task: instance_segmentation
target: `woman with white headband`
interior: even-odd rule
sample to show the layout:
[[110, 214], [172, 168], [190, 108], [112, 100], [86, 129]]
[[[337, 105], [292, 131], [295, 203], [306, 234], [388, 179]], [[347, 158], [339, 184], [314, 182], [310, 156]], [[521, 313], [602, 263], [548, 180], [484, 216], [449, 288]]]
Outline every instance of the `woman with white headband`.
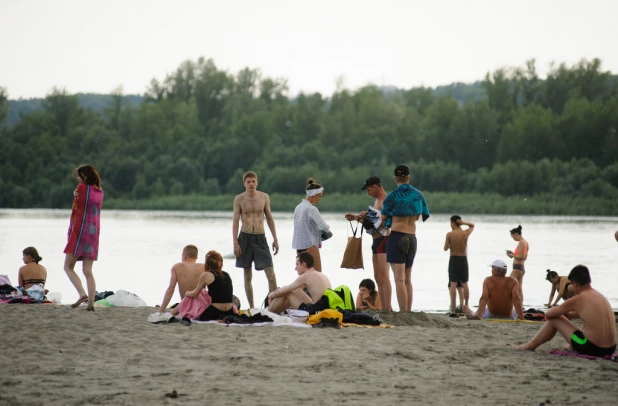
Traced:
[[314, 268], [318, 271], [322, 272], [319, 248], [321, 244], [323, 233], [329, 233], [330, 229], [329, 225], [325, 223], [320, 214], [319, 210], [314, 206], [322, 199], [324, 188], [312, 179], [308, 179], [306, 190], [306, 198], [295, 208], [294, 215], [294, 230], [292, 244], [293, 248], [297, 250], [297, 253], [306, 252], [310, 253], [314, 259]]

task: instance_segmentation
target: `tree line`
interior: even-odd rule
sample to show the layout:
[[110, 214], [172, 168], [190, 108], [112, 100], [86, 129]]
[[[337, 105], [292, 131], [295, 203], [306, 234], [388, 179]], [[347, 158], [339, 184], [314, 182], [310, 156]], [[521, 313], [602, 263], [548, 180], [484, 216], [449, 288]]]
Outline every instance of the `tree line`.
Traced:
[[437, 89], [423, 87], [400, 89], [367, 86], [354, 90], [339, 87], [329, 98], [317, 92], [289, 97], [286, 79], [264, 77], [259, 70], [246, 68], [234, 74], [218, 68], [212, 60], [201, 59], [181, 64], [176, 71], [161, 80], [153, 79], [139, 103], [117, 91], [108, 96], [107, 103], [99, 108], [84, 107], [77, 96], [55, 87], [40, 103], [40, 108], [21, 114], [18, 121], [8, 122], [8, 92], [0, 87], [0, 207], [69, 207], [74, 183], [70, 171], [80, 163], [90, 163], [99, 169], [107, 198], [138, 201], [171, 196], [233, 194], [242, 191], [242, 173], [249, 169], [258, 172], [261, 190], [274, 193], [302, 193], [307, 177], [313, 177], [330, 192], [357, 194], [364, 178], [374, 174], [389, 180], [394, 166], [403, 162], [411, 167], [413, 184], [426, 192], [450, 192], [526, 196], [550, 195], [583, 198], [616, 199], [618, 195], [618, 77], [602, 69], [601, 60], [583, 60], [571, 66], [552, 65], [546, 78], [539, 78], [533, 59], [523, 67], [503, 68], [487, 74], [483, 80], [470, 85], [455, 84]]

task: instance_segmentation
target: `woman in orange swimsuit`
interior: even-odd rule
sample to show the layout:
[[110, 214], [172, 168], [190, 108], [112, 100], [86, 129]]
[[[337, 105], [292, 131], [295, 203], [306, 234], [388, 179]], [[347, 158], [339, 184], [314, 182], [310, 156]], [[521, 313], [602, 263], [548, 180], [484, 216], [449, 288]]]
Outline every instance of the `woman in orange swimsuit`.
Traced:
[[525, 273], [525, 269], [524, 264], [527, 259], [529, 248], [529, 243], [521, 236], [522, 228], [520, 224], [517, 228], [510, 230], [511, 236], [518, 244], [514, 252], [507, 249], [506, 253], [508, 257], [513, 259], [513, 269], [510, 276], [518, 280], [519, 285], [520, 297], [523, 305], [523, 277]]

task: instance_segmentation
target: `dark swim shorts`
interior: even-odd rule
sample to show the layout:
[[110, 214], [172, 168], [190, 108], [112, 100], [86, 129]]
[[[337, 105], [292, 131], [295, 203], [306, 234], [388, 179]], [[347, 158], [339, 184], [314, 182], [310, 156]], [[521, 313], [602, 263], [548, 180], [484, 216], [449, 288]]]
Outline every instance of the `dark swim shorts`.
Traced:
[[253, 263], [255, 263], [255, 270], [263, 270], [266, 268], [273, 267], [272, 257], [270, 251], [266, 238], [264, 234], [253, 234], [241, 232], [239, 235], [237, 240], [241, 249], [241, 256], [236, 258], [236, 267], [241, 268], [251, 268]]
[[606, 348], [602, 348], [597, 346], [588, 340], [584, 335], [582, 331], [576, 330], [571, 337], [571, 345], [575, 351], [581, 354], [586, 355], [599, 357], [603, 357], [609, 355], [613, 355], [616, 349], [615, 343], [612, 347]]
[[449, 277], [449, 282], [467, 283], [469, 279], [469, 271], [468, 264], [466, 256], [450, 256], [449, 263], [448, 271]]
[[387, 245], [386, 250], [388, 263], [405, 263], [405, 268], [411, 268], [413, 264], [417, 249], [417, 240], [415, 234], [408, 234], [396, 231], [392, 231], [387, 240]]
[[386, 253], [386, 245], [388, 237], [382, 236], [377, 238], [373, 239], [372, 248], [372, 252], [373, 254], [377, 254]]
[[307, 311], [310, 315], [319, 313], [321, 311], [329, 308], [329, 301], [327, 296], [323, 295], [316, 303], [303, 303], [299, 305], [298, 310]]

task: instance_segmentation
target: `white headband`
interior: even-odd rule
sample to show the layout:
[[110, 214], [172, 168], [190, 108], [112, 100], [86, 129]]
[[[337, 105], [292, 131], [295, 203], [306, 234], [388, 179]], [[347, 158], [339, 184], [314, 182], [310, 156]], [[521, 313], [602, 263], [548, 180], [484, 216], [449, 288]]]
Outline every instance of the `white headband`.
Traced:
[[317, 189], [314, 189], [306, 190], [306, 193], [308, 197], [313, 196], [315, 196], [322, 193], [325, 190], [323, 189], [325, 188], [321, 187]]

